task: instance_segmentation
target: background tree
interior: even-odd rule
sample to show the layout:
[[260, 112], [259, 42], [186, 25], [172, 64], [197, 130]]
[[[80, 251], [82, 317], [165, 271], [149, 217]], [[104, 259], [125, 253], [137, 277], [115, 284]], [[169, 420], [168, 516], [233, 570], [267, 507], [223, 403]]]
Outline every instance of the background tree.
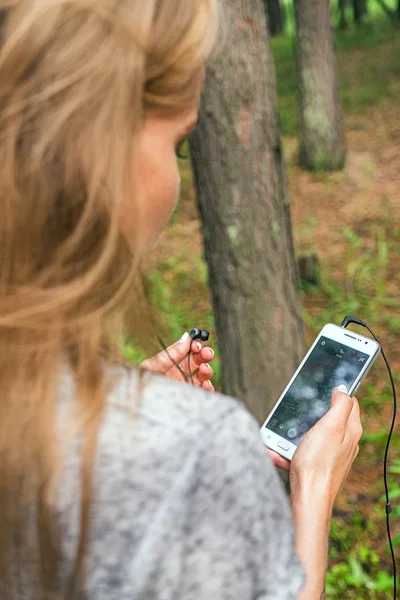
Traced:
[[300, 164], [306, 169], [340, 170], [345, 164], [345, 146], [344, 133], [337, 79], [333, 34], [331, 26], [330, 0], [294, 0], [297, 35], [297, 51], [300, 115]]
[[353, 8], [354, 22], [358, 25], [360, 25], [364, 17], [367, 13], [367, 0], [353, 0]]
[[269, 31], [272, 36], [276, 36], [282, 34], [284, 30], [285, 19], [284, 16], [285, 16], [280, 0], [264, 0], [265, 11], [268, 17]]
[[290, 208], [288, 200], [278, 118], [275, 74], [262, 0], [226, 0], [227, 40], [218, 58], [208, 70], [201, 106], [199, 125], [191, 140], [191, 151], [211, 287], [218, 342], [222, 360], [222, 385], [224, 392], [242, 398], [259, 421], [264, 419], [298, 363], [304, 350], [303, 324], [299, 301], [299, 282], [292, 235]]
[[391, 20], [395, 19], [398, 15], [400, 19], [400, 0], [398, 2], [398, 4], [397, 11], [392, 8], [386, 4], [385, 0], [376, 0], [376, 1], [379, 5], [388, 18]]
[[339, 26], [342, 30], [346, 30], [348, 28], [348, 24], [347, 20], [346, 11], [347, 0], [338, 0], [339, 21]]

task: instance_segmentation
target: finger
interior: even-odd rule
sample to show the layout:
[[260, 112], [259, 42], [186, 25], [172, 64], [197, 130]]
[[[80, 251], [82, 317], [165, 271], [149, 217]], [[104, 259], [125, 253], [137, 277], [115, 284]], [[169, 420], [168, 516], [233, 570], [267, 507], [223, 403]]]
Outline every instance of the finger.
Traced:
[[347, 426], [347, 430], [354, 440], [358, 443], [362, 436], [363, 430], [361, 422], [360, 406], [358, 400], [354, 396], [353, 401], [353, 407], [348, 420]]
[[209, 391], [212, 389], [213, 390], [215, 389], [210, 380], [206, 379], [205, 380], [201, 378], [197, 375], [193, 376], [192, 381], [194, 386], [196, 387], [203, 388]]
[[202, 364], [196, 374], [193, 375], [193, 381], [196, 385], [200, 386], [205, 382], [210, 381], [214, 373], [213, 369], [207, 364]]
[[[190, 356], [190, 372], [195, 373], [201, 365], [210, 362], [214, 357], [214, 351], [210, 348], [202, 348], [201, 351], [193, 345], [193, 352]], [[180, 363], [186, 373], [189, 374], [188, 358], [187, 357]]]
[[268, 450], [267, 452], [271, 459], [275, 467], [285, 471], [289, 471], [290, 469], [290, 461], [289, 461], [283, 457], [276, 453], [271, 450]]
[[151, 358], [143, 362], [141, 366], [146, 369], [159, 372], [165, 372], [177, 363], [183, 360], [188, 355], [192, 339], [190, 337], [188, 333], [185, 333], [180, 340], [179, 340], [174, 344]]
[[194, 354], [199, 354], [201, 351], [203, 347], [202, 343], [199, 341], [194, 341], [193, 339], [193, 343], [191, 343], [190, 347], [190, 351]]
[[[213, 349], [209, 347], [204, 347], [201, 351], [200, 355], [203, 362], [210, 362], [214, 359], [215, 355], [215, 353]], [[196, 357], [199, 355], [195, 355]]]
[[214, 371], [211, 366], [207, 363], [204, 363], [200, 365], [197, 375], [202, 382], [207, 380], [211, 380], [214, 374]]
[[329, 422], [331, 426], [345, 429], [354, 404], [353, 398], [346, 393], [339, 391], [339, 388], [335, 388], [332, 395], [331, 408], [321, 420], [321, 422]]
[[201, 385], [202, 388], [208, 391], [214, 392], [216, 390], [211, 382], [211, 381], [208, 380], [204, 382]]
[[200, 341], [192, 341], [189, 345], [189, 351], [186, 355], [181, 362], [181, 366], [182, 366], [186, 374], [190, 375], [195, 373], [203, 361], [201, 359], [201, 352], [203, 347]]

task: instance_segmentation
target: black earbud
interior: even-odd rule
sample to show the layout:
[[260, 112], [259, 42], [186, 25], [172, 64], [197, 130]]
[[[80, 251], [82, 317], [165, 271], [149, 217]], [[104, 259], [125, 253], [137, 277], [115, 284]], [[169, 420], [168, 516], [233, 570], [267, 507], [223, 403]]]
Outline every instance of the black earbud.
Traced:
[[194, 328], [190, 333], [190, 337], [194, 340], [200, 340], [204, 342], [208, 341], [210, 336], [209, 332], [205, 330], [201, 330], [197, 328]]

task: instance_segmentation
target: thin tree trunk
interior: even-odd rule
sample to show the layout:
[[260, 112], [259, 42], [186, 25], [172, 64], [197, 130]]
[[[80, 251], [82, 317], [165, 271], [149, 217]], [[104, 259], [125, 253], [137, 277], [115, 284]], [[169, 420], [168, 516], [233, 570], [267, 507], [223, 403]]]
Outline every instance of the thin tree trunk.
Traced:
[[340, 29], [345, 30], [349, 27], [347, 21], [345, 7], [346, 9], [346, 0], [339, 0], [339, 11], [340, 15], [339, 24]]
[[367, 13], [367, 4], [366, 0], [353, 0], [353, 8], [354, 22], [359, 26], [362, 22], [363, 18]]
[[264, 0], [265, 9], [268, 16], [269, 31], [272, 36], [276, 36], [282, 34], [284, 29], [284, 17], [280, 0]]
[[208, 68], [200, 113], [199, 127], [191, 140], [191, 151], [201, 217], [218, 338], [223, 368], [222, 378], [224, 391], [243, 400], [260, 421], [265, 418], [299, 362], [304, 348], [304, 338], [299, 296], [299, 281], [292, 235], [290, 209], [287, 193], [285, 168], [279, 132], [275, 74], [262, 0], [226, 0], [227, 40], [214, 64]]
[[341, 170], [345, 162], [345, 149], [344, 132], [337, 81], [336, 64], [329, 0], [295, 0], [295, 10], [297, 29], [297, 48], [300, 114], [300, 163], [304, 168], [314, 170]]

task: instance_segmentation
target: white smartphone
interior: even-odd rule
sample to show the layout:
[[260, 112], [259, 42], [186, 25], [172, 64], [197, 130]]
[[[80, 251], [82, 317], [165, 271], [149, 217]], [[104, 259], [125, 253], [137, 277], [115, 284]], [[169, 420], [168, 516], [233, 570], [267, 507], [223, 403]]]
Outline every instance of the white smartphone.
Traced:
[[380, 352], [380, 345], [374, 340], [333, 324], [327, 324], [323, 328], [261, 428], [260, 433], [263, 442], [270, 449], [291, 460], [302, 438], [329, 409], [333, 390], [336, 386], [345, 385], [350, 396], [354, 394]]

